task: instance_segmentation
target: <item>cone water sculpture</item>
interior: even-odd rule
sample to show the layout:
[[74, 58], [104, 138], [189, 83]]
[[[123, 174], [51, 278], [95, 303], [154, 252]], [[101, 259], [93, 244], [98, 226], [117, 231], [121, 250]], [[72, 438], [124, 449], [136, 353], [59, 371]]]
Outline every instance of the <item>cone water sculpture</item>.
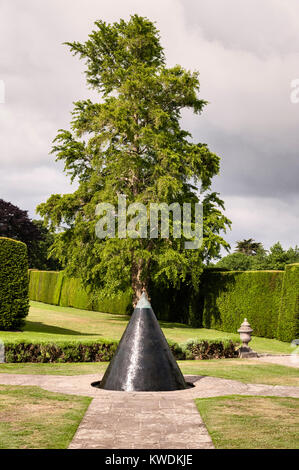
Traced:
[[165, 391], [180, 390], [189, 388], [176, 362], [145, 293], [143, 293], [133, 313], [130, 321], [122, 337], [116, 352], [101, 382], [94, 385], [107, 390], [132, 391]]

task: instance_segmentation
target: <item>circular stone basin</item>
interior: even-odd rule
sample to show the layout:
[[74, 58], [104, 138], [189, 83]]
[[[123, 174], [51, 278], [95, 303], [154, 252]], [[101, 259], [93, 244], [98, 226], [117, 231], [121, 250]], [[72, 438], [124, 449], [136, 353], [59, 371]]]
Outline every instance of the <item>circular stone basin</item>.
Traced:
[[[186, 381], [187, 386], [189, 386], [185, 389], [169, 390], [131, 390], [134, 392], [172, 392], [176, 391], [176, 392], [180, 391], [184, 391], [190, 388], [196, 387], [195, 386], [192, 382], [188, 382]], [[93, 387], [98, 388], [102, 390], [109, 391], [109, 389], [103, 389], [100, 384], [101, 384], [101, 381], [95, 381], [97, 382], [92, 382], [91, 385]], [[110, 390], [113, 391], [122, 391], [126, 392], [126, 390]]]

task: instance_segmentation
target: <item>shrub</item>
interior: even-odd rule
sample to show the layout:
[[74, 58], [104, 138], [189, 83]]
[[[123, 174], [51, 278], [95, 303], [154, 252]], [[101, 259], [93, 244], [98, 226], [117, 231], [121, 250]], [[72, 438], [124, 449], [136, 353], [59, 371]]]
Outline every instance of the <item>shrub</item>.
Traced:
[[227, 255], [220, 260], [217, 264], [216, 267], [220, 268], [220, 269], [224, 268], [225, 270], [236, 271], [246, 271], [252, 269], [252, 261], [254, 257], [243, 253], [235, 252], [237, 253], [232, 253]]
[[[97, 342], [71, 343], [60, 343], [56, 344], [50, 343], [43, 343], [33, 344], [28, 342], [8, 343], [5, 344], [5, 360], [9, 363], [20, 363], [24, 362], [43, 363], [57, 362], [61, 363], [68, 362], [102, 362], [111, 360], [118, 346], [118, 341], [102, 339]], [[171, 350], [176, 360], [193, 359], [206, 359], [224, 357], [233, 357], [236, 355], [235, 350], [236, 345], [231, 342], [212, 341], [192, 340], [192, 344], [180, 345], [172, 341], [168, 342]]]
[[169, 340], [168, 339], [168, 344], [176, 360], [185, 360], [186, 358], [186, 352], [184, 347], [173, 341]]
[[28, 285], [28, 269], [27, 248], [24, 243], [11, 239], [0, 237], [0, 330], [16, 330], [22, 328], [25, 323], [25, 318], [29, 310]]
[[282, 296], [279, 315], [277, 333], [277, 339], [284, 341], [291, 341], [299, 337], [299, 263], [286, 265], [282, 291]]
[[185, 348], [186, 352], [187, 359], [209, 359], [232, 358], [238, 356], [237, 343], [235, 343], [230, 340], [225, 341], [213, 340], [205, 341], [207, 340], [202, 340], [190, 339], [186, 344]]
[[9, 343], [5, 344], [5, 358], [6, 362], [19, 363], [25, 362], [40, 363], [61, 362], [59, 363], [70, 362], [93, 362], [110, 361], [116, 351], [117, 345], [117, 341], [104, 341], [81, 344], [82, 343], [61, 343], [57, 344], [47, 343], [35, 344], [23, 342], [17, 343]]

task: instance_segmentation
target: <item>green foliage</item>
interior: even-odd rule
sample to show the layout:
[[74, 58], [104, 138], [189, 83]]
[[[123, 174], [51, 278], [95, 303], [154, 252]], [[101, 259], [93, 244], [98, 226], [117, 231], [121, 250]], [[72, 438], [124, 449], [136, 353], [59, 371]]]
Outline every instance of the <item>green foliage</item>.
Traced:
[[27, 249], [24, 243], [8, 238], [0, 237], [0, 330], [14, 330], [21, 329], [25, 323], [24, 319], [27, 315], [29, 310], [28, 283], [28, 266]]
[[117, 346], [117, 342], [115, 341], [102, 339], [97, 342], [91, 342], [82, 344], [78, 343], [61, 343], [57, 344], [49, 343], [35, 344], [22, 342], [18, 343], [5, 343], [5, 360], [10, 363], [33, 362], [45, 363], [52, 362], [93, 362], [110, 361], [115, 353]]
[[61, 290], [63, 282], [64, 277], [62, 272], [49, 271], [45, 271], [29, 270], [29, 295], [30, 299], [38, 301], [55, 305], [60, 305]]
[[246, 271], [251, 269], [252, 265], [252, 256], [250, 256], [244, 253], [238, 252], [237, 253], [233, 253], [226, 256], [219, 261], [216, 266], [220, 269], [224, 269], [232, 271]]
[[269, 254], [267, 258], [267, 269], [284, 269], [286, 265], [299, 262], [299, 247], [295, 245], [295, 248], [289, 248], [288, 250], [284, 250], [279, 242], [275, 243], [270, 249]]
[[[23, 363], [27, 362], [38, 363], [49, 363], [56, 362], [60, 363], [71, 362], [105, 362], [111, 360], [118, 346], [118, 342], [106, 339], [101, 339], [98, 341], [88, 341], [81, 343], [68, 342], [55, 344], [51, 343], [31, 343], [27, 342], [5, 343], [5, 361], [8, 363]], [[205, 341], [201, 340], [192, 340], [192, 344], [184, 345], [180, 345], [172, 341], [168, 341], [171, 350], [176, 360], [195, 359], [211, 359], [235, 357], [236, 344], [230, 341], [225, 342], [210, 340]]]
[[230, 340], [224, 341], [215, 340], [215, 341], [210, 340], [208, 341], [200, 341], [197, 339], [190, 339], [187, 343], [185, 348], [187, 357], [187, 359], [194, 359], [199, 360], [206, 359], [210, 359], [231, 358], [238, 357], [238, 352], [235, 343]]
[[263, 272], [259, 271], [251, 272], [209, 272], [204, 275], [202, 285], [202, 290], [204, 298], [204, 302], [202, 322], [202, 326], [206, 328], [214, 328], [223, 331], [232, 332], [236, 332], [246, 316], [254, 331], [253, 335], [268, 338], [275, 338], [277, 334], [278, 317], [281, 298], [281, 294], [284, 272], [280, 271]]
[[235, 250], [236, 252], [245, 254], [251, 256], [256, 254], [258, 250], [263, 250], [263, 246], [260, 242], [256, 242], [251, 238], [249, 239], [244, 239], [241, 241], [237, 241], [236, 249]]
[[97, 295], [92, 294], [92, 302], [93, 310], [115, 314], [121, 314], [126, 315], [132, 313], [132, 295], [130, 290], [128, 290], [112, 296], [104, 298], [102, 297], [97, 297]]
[[60, 306], [71, 307], [82, 309], [92, 310], [92, 302], [87, 292], [83, 287], [80, 280], [72, 278], [67, 278], [64, 276], [61, 292], [60, 300], [59, 304]]
[[[288, 250], [284, 250], [279, 241], [272, 246], [268, 252], [261, 247], [262, 246], [256, 247], [256, 251], [247, 252], [239, 250], [240, 252], [230, 254], [222, 258], [216, 265], [217, 268], [221, 268], [233, 271], [264, 270], [283, 270], [286, 265], [299, 262], [299, 247], [295, 246], [295, 248], [290, 247]], [[251, 240], [244, 240], [244, 242], [248, 242]]]
[[[79, 186], [75, 193], [63, 195], [55, 194], [36, 209], [52, 229], [60, 229], [51, 252], [66, 268], [67, 276], [81, 279], [85, 288], [101, 293], [102, 298], [131, 290], [135, 297], [147, 286], [150, 278], [155, 284], [179, 288], [188, 275], [193, 286], [197, 290], [204, 259], [209, 259], [218, 256], [221, 246], [229, 247], [220, 234], [229, 224], [229, 220], [222, 214], [223, 202], [210, 188], [213, 176], [219, 172], [219, 157], [210, 151], [205, 143], [191, 143], [190, 133], [182, 129], [180, 123], [181, 111], [186, 108], [199, 115], [207, 102], [198, 98], [199, 86], [198, 73], [187, 71], [178, 65], [167, 69], [158, 31], [153, 22], [133, 14], [128, 22], [122, 20], [112, 25], [98, 20], [86, 43], [68, 43], [72, 52], [85, 61], [87, 81], [99, 94], [100, 101], [96, 103], [86, 100], [75, 103], [70, 130], [60, 130], [54, 142], [53, 151], [58, 161], [63, 161], [67, 173], [78, 180]], [[199, 249], [189, 250], [184, 249], [185, 237], [164, 239], [128, 238], [109, 238], [102, 240], [95, 236], [95, 226], [99, 219], [95, 214], [96, 205], [102, 202], [117, 205], [119, 193], [126, 196], [128, 203], [197, 203], [200, 188], [204, 214], [203, 246]]]
[[54, 242], [55, 237], [43, 224], [42, 220], [31, 220], [28, 216], [28, 211], [25, 211], [10, 203], [0, 199], [0, 218], [1, 222], [0, 227], [0, 237], [4, 237], [14, 239], [25, 243], [27, 247], [28, 260], [29, 268], [45, 270], [59, 270], [61, 267], [58, 261], [53, 259], [48, 259], [48, 252], [49, 248]]
[[299, 337], [299, 263], [288, 265], [286, 265], [282, 291], [282, 297], [279, 315], [277, 339], [284, 341], [291, 341]]
[[[286, 271], [270, 271], [222, 272], [215, 269], [207, 269], [203, 274], [199, 292], [194, 291], [192, 285], [184, 284], [180, 289], [151, 286], [152, 297], [151, 302], [156, 315], [159, 320], [183, 323], [187, 325], [236, 333], [244, 318], [248, 318], [254, 330], [254, 336], [279, 339], [283, 341], [290, 341], [298, 335], [298, 264], [286, 266]], [[51, 272], [30, 270], [30, 299], [57, 305], [124, 315], [132, 312], [132, 300], [130, 291], [104, 299], [99, 294], [86, 291], [78, 279], [69, 278], [62, 272]]]
[[154, 311], [158, 319], [163, 321], [183, 323], [188, 325], [197, 326], [201, 326], [197, 319], [201, 316], [198, 310], [198, 295], [191, 286], [183, 282], [179, 291], [173, 287], [166, 288], [163, 286], [159, 286], [150, 284], [150, 288], [151, 296], [150, 300]]
[[64, 307], [73, 307], [81, 309], [100, 311], [109, 313], [120, 314], [126, 314], [131, 312], [132, 299], [131, 294], [128, 290], [123, 293], [109, 297], [104, 298], [97, 292], [92, 293], [89, 289], [85, 289], [79, 279], [67, 277], [63, 271], [57, 272], [30, 270], [29, 295], [31, 300], [43, 302]]
[[39, 232], [39, 239], [31, 243], [30, 255], [29, 262], [29, 266], [31, 269], [46, 270], [55, 271], [61, 269], [61, 265], [58, 260], [56, 260], [53, 258], [49, 258], [49, 254], [50, 248], [53, 244], [55, 240], [55, 234], [52, 233], [46, 228], [41, 220], [32, 220], [32, 222]]

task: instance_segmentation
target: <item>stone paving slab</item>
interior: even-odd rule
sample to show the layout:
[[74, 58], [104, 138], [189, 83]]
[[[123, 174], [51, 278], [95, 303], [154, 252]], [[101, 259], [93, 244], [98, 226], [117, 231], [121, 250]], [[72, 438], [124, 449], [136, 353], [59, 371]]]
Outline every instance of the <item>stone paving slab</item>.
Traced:
[[[160, 449], [176, 448], [180, 449], [193, 448], [214, 448], [212, 441], [204, 425], [193, 400], [188, 397], [180, 399], [179, 398], [167, 400], [164, 393], [156, 392], [147, 394], [143, 393], [139, 394], [122, 392], [110, 392], [99, 390], [98, 397], [94, 398], [77, 431], [69, 449], [90, 448], [123, 449], [121, 448], [145, 449], [149, 448]], [[109, 411], [102, 412], [104, 403], [109, 406]], [[177, 404], [180, 408], [180, 414], [176, 408]]]
[[299, 354], [295, 354], [291, 355], [268, 355], [262, 356], [262, 355], [257, 358], [253, 358], [256, 359], [254, 360], [260, 362], [264, 362], [281, 365], [291, 367], [299, 368]]
[[192, 376], [186, 376], [186, 381], [194, 383], [194, 387], [186, 390], [170, 392], [123, 392], [102, 390], [92, 387], [91, 383], [100, 380], [100, 375], [58, 376], [40, 375], [0, 374], [0, 383], [11, 385], [36, 385], [49, 391], [94, 397], [79, 427], [69, 448], [74, 449], [96, 448], [115, 449], [198, 449], [210, 449], [214, 446], [194, 403], [195, 398], [218, 396], [232, 394], [299, 397], [299, 387], [283, 386], [274, 386], [259, 384], [246, 384], [236, 381], [212, 377]]

